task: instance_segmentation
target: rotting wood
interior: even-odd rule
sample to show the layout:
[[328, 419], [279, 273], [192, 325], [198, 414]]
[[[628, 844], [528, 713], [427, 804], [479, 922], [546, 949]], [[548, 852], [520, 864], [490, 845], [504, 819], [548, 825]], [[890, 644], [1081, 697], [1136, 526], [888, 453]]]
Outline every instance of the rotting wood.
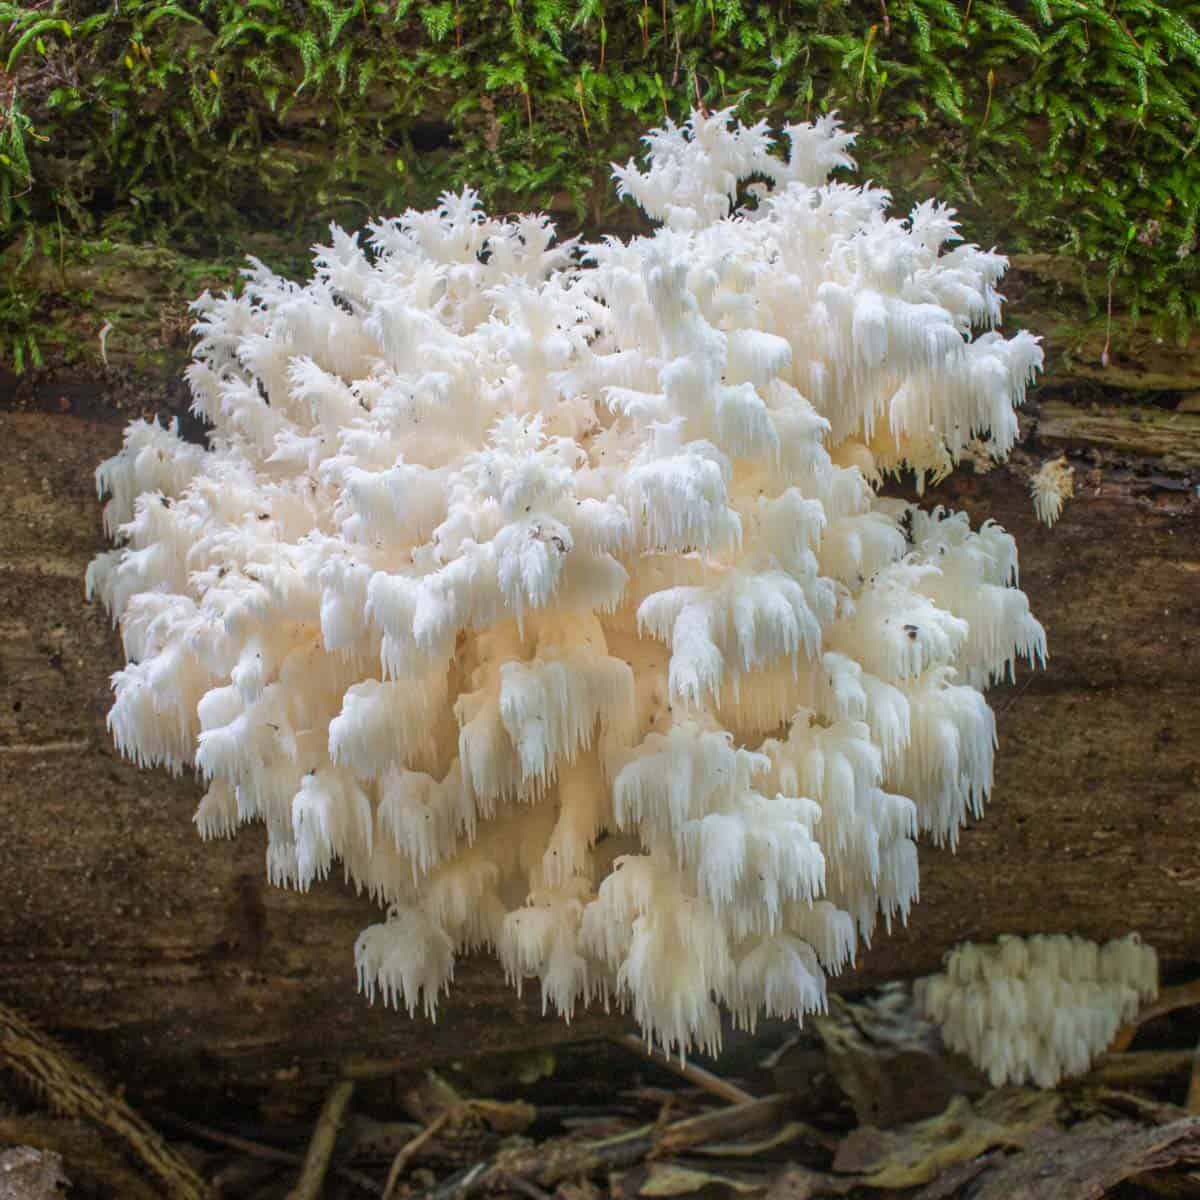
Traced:
[[1043, 381], [1057, 387], [1090, 387], [1127, 395], [1200, 390], [1200, 329], [1193, 327], [1186, 338], [1164, 337], [1151, 318], [1137, 318], [1118, 306], [1109, 321], [1106, 301], [1107, 281], [1102, 264], [1086, 264], [1070, 254], [1020, 253], [1009, 256], [1010, 267], [1000, 286], [1006, 297], [1004, 328], [1025, 327], [1041, 336], [1047, 360]]
[[1097, 1200], [1123, 1181], [1148, 1172], [1200, 1162], [1200, 1118], [1190, 1117], [1168, 1124], [1147, 1129], [1130, 1123], [1097, 1122], [1094, 1129], [1079, 1127], [1048, 1138], [993, 1166], [979, 1180], [973, 1190], [974, 1200]]
[[[123, 413], [97, 407], [80, 416], [80, 391], [63, 411], [0, 413], [5, 452], [0, 462], [0, 692], [0, 788], [0, 832], [7, 856], [0, 888], [0, 994], [122, 1076], [130, 1095], [196, 1115], [211, 1103], [249, 1100], [309, 1116], [348, 1061], [383, 1063], [385, 1075], [477, 1053], [629, 1031], [627, 1018], [595, 1009], [577, 1014], [569, 1029], [542, 1012], [535, 988], [518, 1000], [493, 961], [462, 962], [436, 1022], [367, 1005], [354, 989], [354, 937], [379, 911], [334, 881], [301, 895], [270, 889], [264, 880], [262, 830], [249, 828], [230, 843], [202, 844], [190, 822], [199, 791], [194, 781], [136, 769], [118, 759], [104, 725], [110, 673], [120, 665], [116, 638], [102, 612], [82, 602], [82, 571], [103, 543], [91, 472], [119, 443]], [[1200, 869], [1191, 850], [1200, 838], [1197, 680], [1200, 672], [1200, 512], [1193, 475], [1175, 473], [1173, 490], [1151, 486], [1161, 460], [1080, 463], [1077, 493], [1052, 531], [1036, 524], [1027, 492], [1027, 471], [1048, 453], [1033, 443], [1019, 450], [1017, 463], [977, 476], [961, 472], [924, 498], [966, 510], [975, 524], [992, 517], [1016, 535], [1021, 554], [1021, 582], [1049, 633], [1050, 666], [990, 693], [1000, 731], [996, 787], [985, 819], [963, 833], [957, 854], [922, 846], [921, 900], [905, 929], [880, 937], [835, 988], [928, 973], [954, 942], [1055, 928], [1102, 940], [1138, 928], [1169, 966], [1200, 960]]]
[[1075, 405], [1062, 400], [1045, 400], [1039, 406], [1038, 439], [1050, 447], [1066, 450], [1097, 450], [1156, 459], [1168, 470], [1181, 472], [1200, 469], [1200, 414], [1159, 409], [1151, 406], [1132, 407], [1128, 405], [1103, 404]]

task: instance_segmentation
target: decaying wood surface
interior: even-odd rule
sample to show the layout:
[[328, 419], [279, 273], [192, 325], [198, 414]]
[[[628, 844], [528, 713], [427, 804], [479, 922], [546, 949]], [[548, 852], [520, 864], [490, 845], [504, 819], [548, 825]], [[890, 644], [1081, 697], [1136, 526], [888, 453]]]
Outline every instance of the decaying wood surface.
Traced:
[[[437, 1023], [368, 1006], [355, 992], [351, 946], [374, 908], [335, 882], [300, 897], [265, 884], [262, 831], [249, 829], [232, 842], [202, 845], [191, 824], [197, 785], [120, 762], [103, 727], [118, 645], [102, 611], [83, 602], [82, 571], [103, 543], [91, 472], [116, 447], [129, 412], [91, 403], [79, 388], [34, 391], [32, 404], [0, 406], [0, 861], [0, 999], [22, 1010], [142, 1101], [169, 1096], [180, 1107], [286, 1089], [317, 1098], [346, 1061], [382, 1057], [410, 1065], [561, 1039], [562, 1025], [541, 1015], [536, 987], [518, 1001], [490, 961], [463, 963]], [[907, 929], [880, 939], [839, 987], [928, 972], [955, 941], [1057, 929], [1104, 939], [1136, 928], [1159, 949], [1166, 968], [1200, 958], [1200, 524], [1195, 416], [1115, 405], [1098, 412], [1048, 399], [1031, 404], [1026, 441], [1009, 467], [955, 478], [926, 499], [966, 509], [975, 522], [994, 517], [1019, 538], [1023, 584], [1050, 637], [1050, 666], [992, 694], [1001, 732], [997, 785], [986, 820], [964, 834], [956, 854], [922, 849], [922, 898]], [[1026, 489], [1029, 470], [1062, 451], [1076, 455], [1077, 494], [1053, 531], [1036, 525]], [[577, 1017], [572, 1036], [626, 1029], [623, 1018], [592, 1012]]]

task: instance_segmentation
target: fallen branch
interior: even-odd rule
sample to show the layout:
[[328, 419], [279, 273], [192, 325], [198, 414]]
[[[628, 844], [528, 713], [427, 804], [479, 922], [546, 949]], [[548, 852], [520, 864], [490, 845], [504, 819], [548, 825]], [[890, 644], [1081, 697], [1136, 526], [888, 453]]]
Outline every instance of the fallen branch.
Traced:
[[324, 1180], [329, 1168], [337, 1135], [356, 1085], [350, 1080], [339, 1080], [329, 1091], [313, 1132], [300, 1176], [294, 1189], [289, 1193], [288, 1200], [317, 1200], [321, 1196]]
[[162, 1139], [144, 1119], [67, 1052], [10, 1007], [0, 1003], [0, 1061], [43, 1098], [54, 1112], [71, 1117], [84, 1117], [119, 1137], [128, 1149], [163, 1186], [171, 1200], [202, 1200], [209, 1195], [209, 1186], [194, 1168]]
[[[172, 1128], [197, 1140], [208, 1142], [235, 1150], [249, 1157], [292, 1167], [302, 1167], [306, 1159], [302, 1155], [186, 1119], [162, 1110], [151, 1110], [161, 1125]], [[378, 1194], [380, 1189], [376, 1181], [366, 1174], [347, 1167], [334, 1165], [330, 1171], [368, 1192]]]
[[1110, 1053], [1118, 1053], [1127, 1051], [1139, 1029], [1148, 1022], [1156, 1018], [1185, 1007], [1200, 1005], [1200, 980], [1195, 980], [1186, 984], [1161, 990], [1156, 1000], [1142, 1008], [1133, 1020], [1119, 1030], [1109, 1048]]
[[734, 1105], [745, 1104], [756, 1099], [752, 1094], [693, 1064], [679, 1060], [648, 1044], [640, 1037], [631, 1034], [620, 1036], [614, 1039], [618, 1044], [639, 1055], [648, 1059], [704, 1091]]
[[1150, 1051], [1107, 1054], [1100, 1059], [1084, 1079], [1089, 1083], [1101, 1083], [1119, 1086], [1125, 1084], [1160, 1078], [1190, 1069], [1193, 1062], [1193, 1050], [1178, 1051]]
[[403, 1171], [411, 1160], [450, 1120], [454, 1110], [447, 1109], [435, 1118], [418, 1134], [397, 1152], [390, 1167], [383, 1191], [383, 1200], [390, 1200]]
[[772, 1124], [785, 1114], [790, 1102], [789, 1096], [775, 1095], [693, 1117], [658, 1129], [650, 1124], [609, 1139], [586, 1143], [576, 1142], [503, 1152], [490, 1161], [477, 1163], [459, 1172], [436, 1187], [418, 1195], [415, 1200], [459, 1200], [492, 1190], [520, 1190], [514, 1181], [549, 1189], [567, 1179], [625, 1169], [645, 1159], [669, 1156], [706, 1142], [740, 1136]]

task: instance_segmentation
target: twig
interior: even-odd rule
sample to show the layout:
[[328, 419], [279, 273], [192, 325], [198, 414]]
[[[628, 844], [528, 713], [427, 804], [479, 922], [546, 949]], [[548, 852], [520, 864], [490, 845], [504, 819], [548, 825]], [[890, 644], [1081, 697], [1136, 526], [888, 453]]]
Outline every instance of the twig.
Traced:
[[389, 1078], [412, 1068], [411, 1059], [402, 1056], [388, 1059], [351, 1059], [340, 1064], [340, 1072], [342, 1078], [359, 1082], [369, 1082]]
[[261, 1160], [285, 1165], [298, 1166], [303, 1164], [303, 1156], [293, 1152], [284, 1150], [179, 1117], [174, 1114], [159, 1110], [152, 1110], [161, 1124], [197, 1139], [236, 1150], [241, 1153]]
[[632, 1106], [579, 1104], [580, 1105], [540, 1105], [535, 1108], [535, 1120], [539, 1122], [548, 1121], [566, 1122], [574, 1120], [579, 1121], [611, 1119], [615, 1117], [630, 1118], [639, 1116], [639, 1110]]
[[44, 1095], [53, 1110], [69, 1117], [85, 1117], [119, 1137], [134, 1155], [159, 1180], [172, 1200], [203, 1200], [210, 1191], [204, 1179], [144, 1119], [67, 1052], [12, 1009], [0, 1003], [0, 1060], [37, 1092]]
[[1170, 988], [1162, 989], [1154, 1002], [1143, 1007], [1133, 1020], [1119, 1030], [1109, 1048], [1110, 1053], [1124, 1052], [1128, 1049], [1140, 1027], [1151, 1020], [1182, 1008], [1200, 1005], [1200, 980], [1195, 980], [1185, 984]]
[[327, 1096], [312, 1135], [300, 1176], [294, 1189], [289, 1193], [288, 1200], [318, 1200], [322, 1193], [324, 1179], [329, 1167], [336, 1139], [342, 1120], [354, 1091], [355, 1085], [353, 1080], [343, 1079], [334, 1084]]
[[1191, 1069], [1193, 1061], [1193, 1050], [1178, 1051], [1154, 1051], [1108, 1054], [1101, 1058], [1085, 1078], [1090, 1083], [1099, 1082], [1116, 1085], [1158, 1078]]
[[[302, 1155], [186, 1119], [164, 1110], [153, 1109], [152, 1114], [159, 1123], [196, 1139], [227, 1147], [248, 1156], [264, 1161], [295, 1167], [303, 1165], [305, 1159]], [[379, 1194], [381, 1190], [377, 1182], [368, 1175], [348, 1167], [334, 1165], [332, 1172], [368, 1192]]]
[[106, 320], [99, 332], [100, 353], [103, 364], [107, 367], [109, 363], [107, 352], [107, 339], [114, 328], [112, 322]]
[[476, 1163], [425, 1192], [416, 1194], [415, 1200], [461, 1200], [485, 1191], [513, 1186], [513, 1180], [520, 1179], [549, 1190], [565, 1179], [622, 1170], [644, 1159], [669, 1156], [705, 1142], [729, 1139], [769, 1126], [783, 1116], [790, 1102], [789, 1096], [775, 1095], [677, 1122], [660, 1131], [648, 1125], [614, 1137], [594, 1142], [551, 1144], [516, 1153], [510, 1151], [493, 1160]]
[[383, 1200], [390, 1200], [403, 1170], [419, 1150], [447, 1124], [454, 1110], [446, 1109], [431, 1121], [425, 1128], [402, 1147], [395, 1156], [390, 1167], [383, 1191]]
[[649, 1059], [697, 1087], [732, 1104], [739, 1105], [751, 1102], [755, 1099], [753, 1095], [698, 1066], [678, 1060], [647, 1044], [638, 1036], [630, 1034], [620, 1036], [615, 1039], [618, 1043], [631, 1051]]

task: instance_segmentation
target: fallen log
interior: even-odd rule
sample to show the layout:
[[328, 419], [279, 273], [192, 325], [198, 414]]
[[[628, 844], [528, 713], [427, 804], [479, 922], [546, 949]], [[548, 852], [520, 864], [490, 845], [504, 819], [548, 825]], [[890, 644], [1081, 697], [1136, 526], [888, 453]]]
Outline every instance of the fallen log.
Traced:
[[[56, 256], [37, 255], [21, 269], [21, 287], [40, 306], [39, 348], [51, 371], [41, 387], [52, 392], [65, 380], [93, 391], [97, 375], [128, 372], [157, 389], [175, 388], [189, 354], [187, 302], [206, 287], [217, 293], [236, 284], [238, 261], [209, 262], [161, 246], [67, 238]], [[1006, 332], [1025, 327], [1040, 335], [1046, 355], [1043, 384], [1130, 395], [1200, 395], [1200, 328], [1194, 327], [1182, 338], [1165, 334], [1151, 318], [1130, 312], [1120, 291], [1109, 298], [1105, 268], [1065, 253], [1013, 254], [1004, 280]], [[262, 232], [245, 248], [274, 266], [294, 259], [298, 248], [285, 233]], [[573, 200], [564, 194], [549, 209], [564, 237], [578, 229]], [[610, 216], [625, 221], [624, 230], [607, 222], [602, 233], [648, 232], [627, 208]], [[4, 269], [16, 271], [22, 253], [19, 241], [0, 256]], [[294, 144], [282, 156], [301, 164], [316, 152]], [[17, 382], [0, 365], [0, 388]]]
[[[82, 571], [103, 543], [91, 471], [119, 445], [121, 426], [138, 409], [136, 393], [126, 392], [122, 410], [79, 382], [58, 393], [45, 383], [29, 408], [0, 407], [5, 449], [0, 464], [0, 734], [0, 997], [124, 1083], [138, 1104], [168, 1098], [178, 1112], [239, 1100], [314, 1105], [349, 1060], [389, 1059], [415, 1068], [452, 1057], [551, 1042], [567, 1033], [530, 992], [518, 1000], [493, 962], [463, 963], [436, 1024], [368, 1005], [355, 991], [351, 945], [373, 907], [335, 881], [301, 897], [266, 885], [262, 830], [250, 829], [228, 844], [202, 845], [190, 822], [199, 791], [193, 781], [139, 770], [117, 758], [103, 723], [119, 649], [104, 612], [83, 602]], [[1022, 448], [1011, 464], [981, 476], [962, 473], [925, 498], [967, 510], [975, 523], [994, 517], [1019, 539], [1023, 586], [1049, 631], [1050, 667], [991, 693], [1002, 738], [996, 786], [986, 819], [963, 834], [957, 853], [922, 848], [922, 898], [907, 928], [879, 939], [838, 987], [927, 973], [954, 942], [1051, 929], [1103, 939], [1135, 929], [1158, 948], [1167, 969], [1200, 959], [1200, 870], [1194, 851], [1200, 832], [1200, 702], [1200, 500], [1196, 492], [1196, 431], [1185, 421], [1164, 431], [1162, 410], [1125, 406], [1099, 423], [1087, 408], [1058, 401], [1031, 405]], [[1062, 451], [1075, 456], [1077, 492], [1053, 531], [1036, 524], [1026, 488], [1029, 471]], [[576, 1017], [572, 1037], [628, 1030], [626, 1019], [596, 1009]]]

